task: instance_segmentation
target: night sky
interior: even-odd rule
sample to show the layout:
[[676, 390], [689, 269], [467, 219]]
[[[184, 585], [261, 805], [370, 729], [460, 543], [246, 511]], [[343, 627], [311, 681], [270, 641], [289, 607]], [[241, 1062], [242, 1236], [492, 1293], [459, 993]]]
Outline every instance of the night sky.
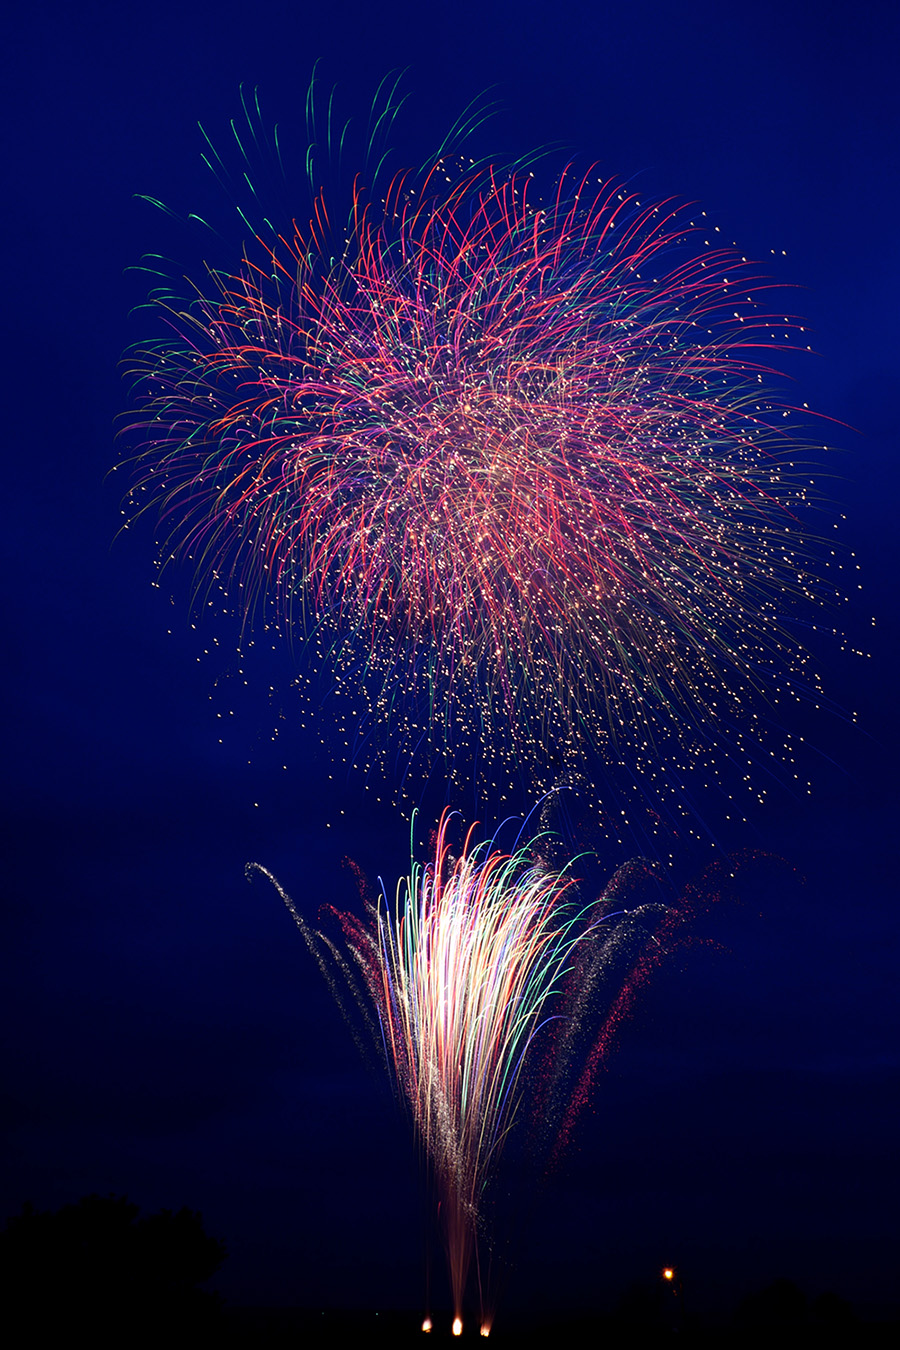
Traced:
[[[3, 1155], [1, 1212], [57, 1207], [90, 1192], [126, 1194], [147, 1210], [190, 1205], [231, 1252], [216, 1285], [232, 1304], [419, 1307], [424, 1282], [422, 1200], [412, 1134], [381, 1073], [368, 1071], [275, 891], [243, 879], [249, 859], [269, 867], [311, 917], [323, 902], [354, 905], [347, 855], [389, 884], [408, 869], [409, 824], [391, 804], [391, 784], [351, 785], [291, 702], [292, 652], [277, 639], [251, 661], [247, 687], [232, 677], [237, 628], [226, 616], [192, 614], [187, 571], [156, 578], [151, 521], [120, 532], [125, 481], [113, 425], [130, 398], [118, 365], [127, 346], [148, 334], [145, 281], [131, 269], [147, 251], [166, 253], [188, 269], [201, 261], [196, 237], [136, 197], [146, 193], [182, 214], [222, 212], [222, 197], [203, 165], [198, 122], [223, 143], [243, 85], [259, 88], [263, 114], [303, 143], [305, 96], [314, 60], [350, 115], [363, 121], [381, 76], [404, 68], [408, 113], [397, 126], [398, 160], [419, 163], [469, 102], [489, 90], [499, 109], [476, 133], [476, 150], [506, 160], [547, 146], [552, 169], [572, 154], [659, 196], [690, 198], [794, 294], [818, 354], [784, 358], [798, 401], [836, 421], [822, 491], [848, 520], [840, 535], [862, 570], [835, 622], [868, 657], [849, 656], [836, 640], [816, 648], [836, 712], [798, 714], [811, 750], [809, 797], [779, 791], [720, 839], [724, 848], [760, 848], [786, 861], [749, 879], [742, 902], [723, 906], [697, 927], [700, 941], [663, 968], [624, 1032], [565, 1165], [540, 1192], [514, 1177], [515, 1209], [533, 1195], [506, 1304], [515, 1309], [603, 1306], [674, 1260], [699, 1307], [722, 1308], [781, 1274], [813, 1296], [829, 1288], [872, 1312], [892, 1304], [898, 1260], [897, 677], [898, 138], [896, 5], [750, 0], [745, 5], [511, 1], [243, 6], [162, 0], [151, 6], [37, 3], [5, 23], [5, 490], [2, 494], [6, 646]], [[684, 854], [674, 885], [707, 859]], [[442, 803], [426, 795], [421, 808], [429, 826]]]

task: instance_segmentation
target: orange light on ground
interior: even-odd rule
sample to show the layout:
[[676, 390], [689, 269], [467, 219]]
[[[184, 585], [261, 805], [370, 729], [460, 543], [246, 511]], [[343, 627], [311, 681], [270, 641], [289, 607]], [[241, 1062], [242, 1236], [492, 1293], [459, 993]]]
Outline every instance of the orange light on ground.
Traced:
[[490, 1334], [490, 1326], [487, 1324], [482, 1324], [480, 1331], [480, 1335], [483, 1337], [488, 1337]]
[[454, 1320], [452, 1326], [452, 1333], [456, 1338], [462, 1334], [462, 1320], [457, 1316]]
[[662, 1272], [662, 1277], [667, 1281], [672, 1281], [674, 1278], [674, 1268], [665, 1267]]
[[430, 1333], [432, 1330], [432, 1323], [431, 1318], [427, 1317], [423, 1320], [421, 1328], [422, 1332], [426, 1333]]

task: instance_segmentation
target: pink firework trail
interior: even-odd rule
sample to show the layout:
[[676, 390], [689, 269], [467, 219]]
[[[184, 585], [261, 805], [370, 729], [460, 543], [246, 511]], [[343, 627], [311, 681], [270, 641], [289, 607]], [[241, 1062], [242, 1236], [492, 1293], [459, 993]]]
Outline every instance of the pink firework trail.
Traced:
[[740, 749], [744, 724], [757, 745], [763, 721], [746, 713], [761, 689], [808, 697], [816, 683], [787, 619], [798, 596], [821, 600], [801, 528], [807, 490], [794, 472], [790, 409], [768, 403], [764, 391], [774, 353], [795, 340], [794, 324], [758, 308], [759, 275], [683, 205], [642, 202], [622, 185], [566, 171], [549, 201], [538, 198], [531, 173], [462, 166], [448, 157], [422, 175], [400, 174], [377, 200], [357, 183], [345, 229], [332, 224], [323, 194], [307, 227], [252, 244], [234, 275], [212, 274], [190, 306], [164, 302], [175, 337], [136, 353], [135, 369], [144, 411], [132, 424], [143, 440], [135, 500], [160, 508], [164, 558], [188, 553], [198, 569], [198, 586], [217, 583], [248, 612], [272, 600], [290, 631], [303, 634], [399, 759], [424, 745], [433, 757], [461, 747], [505, 763], [545, 768], [548, 746], [558, 763], [576, 763], [588, 751], [631, 747], [639, 771], [659, 774], [660, 744], [670, 738], [692, 759], [721, 737]]

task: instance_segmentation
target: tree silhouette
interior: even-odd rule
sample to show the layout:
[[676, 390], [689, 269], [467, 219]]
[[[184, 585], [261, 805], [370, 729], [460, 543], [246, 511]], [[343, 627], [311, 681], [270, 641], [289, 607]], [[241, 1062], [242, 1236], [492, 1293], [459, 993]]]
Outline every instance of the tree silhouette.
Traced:
[[780, 1277], [764, 1288], [747, 1296], [738, 1307], [736, 1317], [738, 1324], [749, 1330], [768, 1333], [794, 1332], [805, 1324], [807, 1317], [807, 1302], [805, 1294], [793, 1281]]
[[87, 1331], [95, 1342], [135, 1344], [164, 1332], [171, 1345], [180, 1331], [195, 1332], [209, 1326], [218, 1317], [218, 1297], [198, 1287], [215, 1273], [226, 1256], [224, 1244], [204, 1232], [201, 1215], [184, 1208], [176, 1212], [164, 1210], [139, 1220], [139, 1207], [123, 1196], [87, 1196], [54, 1212], [38, 1212], [28, 1203], [0, 1235], [0, 1274], [4, 1315], [32, 1336], [60, 1331]]

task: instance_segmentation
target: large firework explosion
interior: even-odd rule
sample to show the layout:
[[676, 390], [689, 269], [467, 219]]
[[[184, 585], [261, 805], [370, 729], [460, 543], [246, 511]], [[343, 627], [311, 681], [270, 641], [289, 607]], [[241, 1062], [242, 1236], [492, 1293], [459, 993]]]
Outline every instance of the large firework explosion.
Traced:
[[162, 560], [190, 556], [202, 591], [217, 584], [248, 617], [268, 607], [306, 647], [305, 670], [326, 671], [349, 760], [472, 766], [502, 788], [516, 769], [542, 784], [589, 756], [631, 764], [645, 794], [665, 795], [671, 766], [757, 756], [771, 700], [818, 697], [818, 684], [791, 617], [824, 599], [803, 537], [810, 478], [801, 474], [791, 409], [765, 393], [775, 353], [802, 340], [792, 319], [765, 311], [758, 268], [719, 241], [703, 215], [673, 202], [646, 202], [622, 184], [567, 168], [549, 196], [540, 197], [531, 171], [483, 167], [448, 153], [422, 171], [355, 185], [346, 221], [320, 190], [305, 225], [256, 235], [233, 273], [210, 271], [189, 303], [159, 298], [174, 335], [136, 352], [141, 438], [134, 501], [160, 509]]

